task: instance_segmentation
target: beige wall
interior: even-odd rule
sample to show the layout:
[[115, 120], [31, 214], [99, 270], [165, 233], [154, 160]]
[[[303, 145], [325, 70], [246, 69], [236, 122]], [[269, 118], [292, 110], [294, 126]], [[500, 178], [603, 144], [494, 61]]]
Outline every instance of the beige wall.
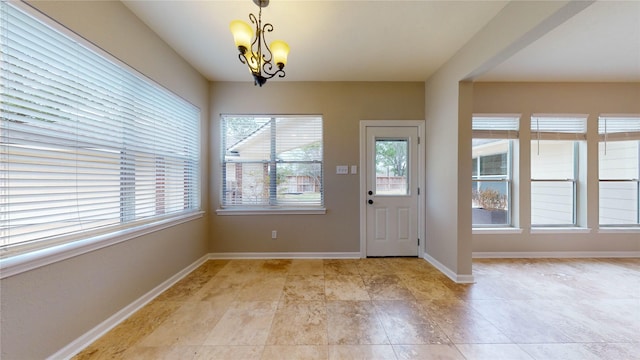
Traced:
[[589, 5], [589, 2], [578, 2], [556, 1], [551, 2], [523, 1], [509, 3], [480, 31], [426, 82], [426, 171], [427, 175], [426, 210], [427, 217], [425, 251], [425, 257], [454, 279], [464, 281], [471, 281], [472, 264], [471, 212], [467, 204], [471, 204], [471, 122], [472, 106], [475, 96], [473, 87], [470, 81], [508, 58]]
[[[208, 252], [206, 217], [184, 224], [10, 277], [1, 280], [0, 290], [1, 318], [0, 359], [41, 359], [51, 355], [198, 259]], [[193, 69], [119, 2], [75, 2], [42, 1], [33, 3], [40, 10], [199, 107], [202, 113], [203, 137], [207, 135], [208, 115], [208, 82]], [[207, 174], [207, 156], [203, 150], [203, 174]], [[207, 207], [206, 185], [203, 181], [203, 204]], [[208, 143], [203, 138], [203, 147]]]
[[[562, 251], [576, 254], [595, 255], [599, 252], [615, 254], [622, 254], [627, 251], [640, 251], [640, 233], [601, 233], [598, 228], [598, 210], [596, 205], [598, 200], [598, 157], [597, 119], [600, 114], [640, 114], [640, 83], [474, 83], [473, 113], [512, 113], [521, 114], [519, 150], [518, 158], [514, 166], [519, 165], [520, 178], [517, 195], [519, 198], [517, 211], [520, 215], [516, 222], [524, 231], [520, 234], [473, 234], [473, 253], [500, 253], [521, 255]], [[580, 184], [581, 188], [579, 199], [586, 208], [579, 219], [580, 225], [590, 229], [587, 233], [570, 233], [530, 234], [530, 184], [526, 179], [530, 179], [531, 148], [530, 133], [529, 118], [533, 113], [566, 114], [588, 114], [588, 135], [586, 143], [586, 158], [580, 162], [586, 181]]]
[[[335, 165], [359, 165], [359, 120], [424, 120], [424, 83], [370, 82], [362, 83], [308, 82], [280, 82], [274, 79], [261, 88], [249, 83], [212, 83], [211, 88], [211, 131], [210, 152], [212, 166], [210, 171], [211, 199], [211, 228], [210, 249], [212, 253], [235, 252], [307, 252], [326, 253], [359, 252], [359, 175], [335, 175]], [[214, 214], [220, 203], [220, 114], [262, 114], [321, 114], [323, 118], [325, 187], [326, 215], [278, 215], [222, 216]], [[271, 240], [271, 230], [278, 230], [278, 239]]]

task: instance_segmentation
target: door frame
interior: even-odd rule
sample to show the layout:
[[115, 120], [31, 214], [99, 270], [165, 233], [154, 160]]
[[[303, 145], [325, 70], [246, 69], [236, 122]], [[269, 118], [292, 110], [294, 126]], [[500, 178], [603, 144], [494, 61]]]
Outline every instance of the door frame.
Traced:
[[425, 245], [426, 241], [425, 236], [425, 209], [426, 205], [425, 196], [426, 187], [425, 162], [425, 120], [361, 120], [359, 124], [359, 163], [360, 161], [359, 196], [360, 204], [359, 208], [360, 216], [360, 258], [366, 258], [367, 242], [366, 244], [367, 233], [366, 210], [367, 212], [366, 179], [367, 171], [366, 166], [367, 162], [366, 155], [366, 131], [367, 127], [416, 127], [418, 131], [419, 142], [418, 145], [418, 186], [420, 189], [418, 196], [418, 206], [417, 217], [419, 245], [418, 248], [418, 257], [423, 258]]

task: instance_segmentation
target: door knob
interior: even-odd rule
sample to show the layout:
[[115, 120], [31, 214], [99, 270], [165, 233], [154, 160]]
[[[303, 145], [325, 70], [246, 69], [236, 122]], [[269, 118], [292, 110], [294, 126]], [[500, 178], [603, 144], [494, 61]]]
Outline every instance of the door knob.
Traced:
[[368, 204], [373, 204], [373, 200], [369, 199], [368, 202]]
[[370, 189], [368, 192], [368, 195], [373, 195], [373, 193]]

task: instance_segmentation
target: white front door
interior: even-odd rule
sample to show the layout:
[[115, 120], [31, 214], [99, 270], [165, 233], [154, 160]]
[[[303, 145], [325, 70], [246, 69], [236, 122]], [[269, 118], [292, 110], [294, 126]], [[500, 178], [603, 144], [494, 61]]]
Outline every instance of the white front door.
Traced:
[[366, 256], [417, 256], [419, 231], [418, 218], [418, 181], [419, 177], [418, 164], [418, 126], [367, 126], [365, 130], [366, 143], [364, 176], [364, 188], [366, 203], [361, 205], [366, 207], [366, 237]]

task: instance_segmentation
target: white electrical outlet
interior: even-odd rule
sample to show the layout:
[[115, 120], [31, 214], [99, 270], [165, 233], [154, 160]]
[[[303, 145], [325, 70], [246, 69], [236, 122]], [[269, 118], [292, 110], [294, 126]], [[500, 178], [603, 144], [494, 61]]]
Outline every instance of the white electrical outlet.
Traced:
[[277, 230], [272, 230], [272, 239], [277, 239]]

